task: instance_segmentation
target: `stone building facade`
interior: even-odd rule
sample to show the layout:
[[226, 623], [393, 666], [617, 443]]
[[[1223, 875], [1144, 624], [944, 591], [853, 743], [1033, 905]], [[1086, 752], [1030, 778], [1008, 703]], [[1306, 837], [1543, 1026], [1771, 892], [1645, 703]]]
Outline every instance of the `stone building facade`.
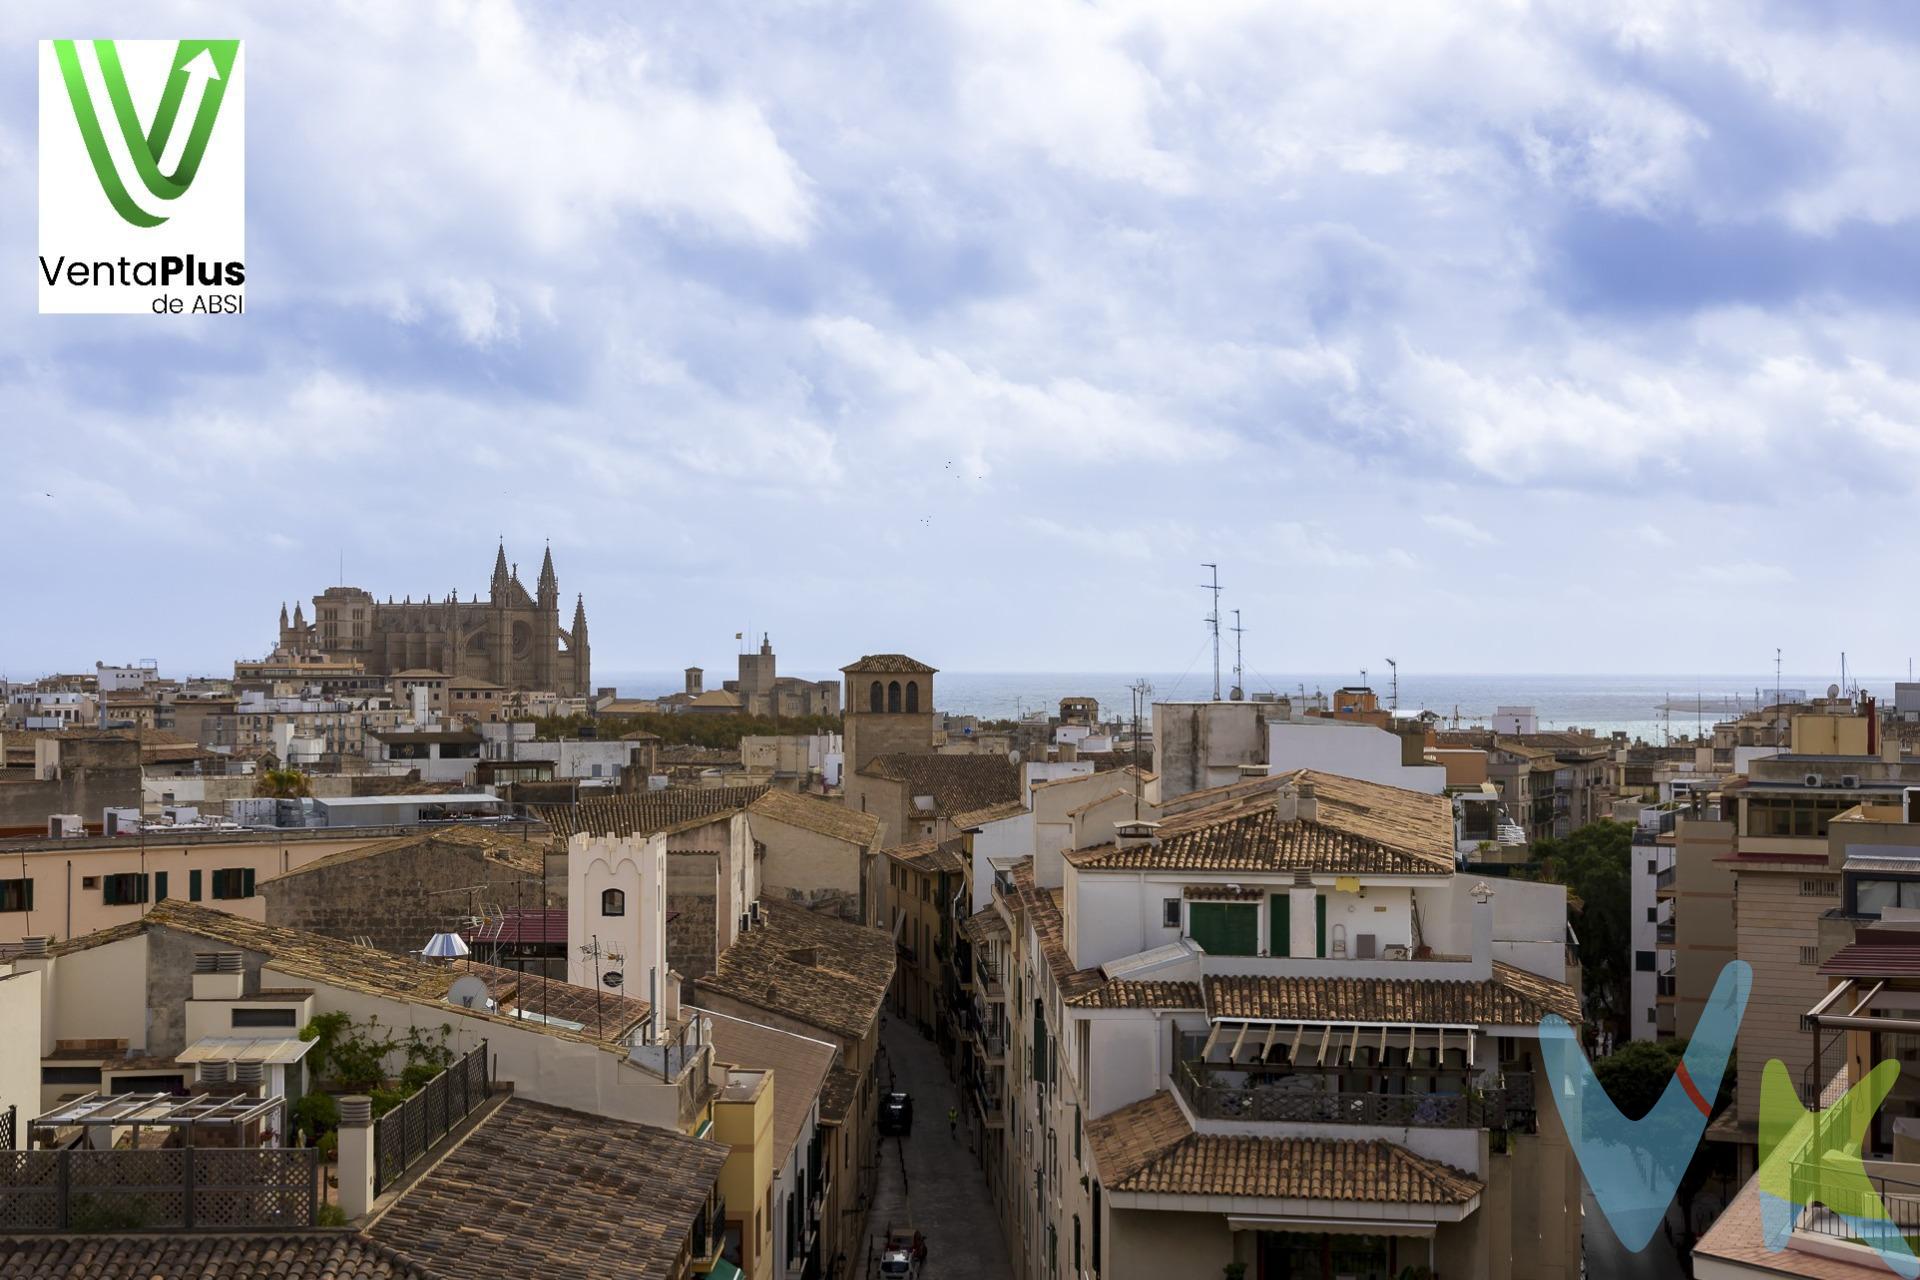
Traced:
[[583, 597], [577, 595], [571, 628], [561, 627], [559, 590], [550, 550], [546, 552], [536, 590], [529, 594], [509, 565], [502, 545], [497, 552], [487, 599], [459, 600], [457, 591], [443, 599], [381, 603], [360, 587], [334, 586], [313, 597], [314, 619], [310, 624], [298, 602], [290, 619], [282, 606], [277, 651], [296, 657], [322, 655], [333, 661], [359, 662], [368, 676], [387, 678], [407, 670], [430, 669], [448, 676], [484, 680], [512, 691], [551, 691], [563, 697], [585, 697], [591, 692], [590, 649]]

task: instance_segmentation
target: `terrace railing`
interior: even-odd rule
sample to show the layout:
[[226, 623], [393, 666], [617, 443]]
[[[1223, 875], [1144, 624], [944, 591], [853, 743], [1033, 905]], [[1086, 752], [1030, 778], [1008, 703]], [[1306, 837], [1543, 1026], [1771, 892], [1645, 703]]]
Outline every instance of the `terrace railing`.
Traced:
[[314, 1227], [320, 1198], [320, 1168], [317, 1148], [236, 1148], [189, 1146], [139, 1150], [94, 1150], [78, 1148], [0, 1152], [0, 1233], [249, 1230], [288, 1230]]
[[484, 1042], [424, 1085], [419, 1091], [374, 1121], [375, 1194], [382, 1192], [485, 1100], [490, 1089], [488, 1043]]
[[1531, 1088], [1395, 1094], [1252, 1085], [1251, 1081], [1237, 1082], [1200, 1064], [1184, 1061], [1175, 1070], [1176, 1085], [1196, 1115], [1201, 1119], [1258, 1122], [1346, 1124], [1391, 1127], [1473, 1128], [1531, 1131], [1533, 1124]]

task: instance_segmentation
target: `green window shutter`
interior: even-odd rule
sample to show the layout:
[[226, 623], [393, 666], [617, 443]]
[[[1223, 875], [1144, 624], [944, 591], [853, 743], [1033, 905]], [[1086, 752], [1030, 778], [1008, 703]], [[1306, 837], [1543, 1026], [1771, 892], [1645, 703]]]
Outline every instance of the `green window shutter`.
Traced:
[[155, 885], [154, 896], [155, 900], [164, 900], [168, 895], [168, 872], [161, 871], [155, 873]]
[[255, 895], [255, 869], [248, 867], [241, 872], [242, 884], [240, 897], [250, 897]]
[[1032, 1057], [1032, 1077], [1038, 1083], [1044, 1085], [1047, 1079], [1046, 1050], [1046, 1035], [1043, 1004], [1037, 997], [1033, 1004]]
[[1288, 893], [1270, 895], [1269, 927], [1270, 941], [1269, 954], [1276, 957], [1290, 957], [1291, 899]]
[[1326, 918], [1327, 900], [1324, 895], [1316, 895], [1316, 956], [1323, 958], [1327, 955], [1327, 933]]
[[202, 901], [202, 870], [194, 869], [189, 871], [189, 900], [195, 902]]
[[1252, 955], [1257, 952], [1258, 934], [1258, 904], [1237, 902], [1193, 902], [1189, 908], [1190, 936], [1211, 955]]

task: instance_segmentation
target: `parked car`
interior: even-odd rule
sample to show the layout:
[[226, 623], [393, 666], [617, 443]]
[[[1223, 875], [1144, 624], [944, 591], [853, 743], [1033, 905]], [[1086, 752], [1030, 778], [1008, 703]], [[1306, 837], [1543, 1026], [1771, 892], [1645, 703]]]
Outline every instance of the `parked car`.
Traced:
[[884, 1136], [905, 1136], [910, 1134], [913, 1117], [913, 1104], [910, 1094], [903, 1092], [889, 1092], [883, 1096], [879, 1107], [878, 1126], [880, 1134]]
[[[886, 1234], [886, 1243], [878, 1261], [877, 1273], [881, 1280], [918, 1280], [925, 1258], [924, 1236], [912, 1228], [889, 1224]], [[907, 1095], [889, 1095], [903, 1097]]]

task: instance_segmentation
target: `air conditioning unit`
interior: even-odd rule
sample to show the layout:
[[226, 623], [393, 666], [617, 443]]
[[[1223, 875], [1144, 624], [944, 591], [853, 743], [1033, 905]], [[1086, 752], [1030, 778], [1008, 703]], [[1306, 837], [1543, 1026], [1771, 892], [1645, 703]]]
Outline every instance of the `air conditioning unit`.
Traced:
[[1808, 787], [1819, 787], [1823, 785], [1823, 780], [1822, 775], [1815, 773], [1809, 773], [1804, 776], [1804, 784]]
[[1852, 790], [1860, 788], [1860, 776], [1855, 774], [1846, 774], [1841, 776], [1840, 781], [1840, 785], [1842, 789]]
[[756, 899], [749, 905], [749, 915], [753, 926], [757, 927], [761, 924], [762, 912], [761, 900]]

